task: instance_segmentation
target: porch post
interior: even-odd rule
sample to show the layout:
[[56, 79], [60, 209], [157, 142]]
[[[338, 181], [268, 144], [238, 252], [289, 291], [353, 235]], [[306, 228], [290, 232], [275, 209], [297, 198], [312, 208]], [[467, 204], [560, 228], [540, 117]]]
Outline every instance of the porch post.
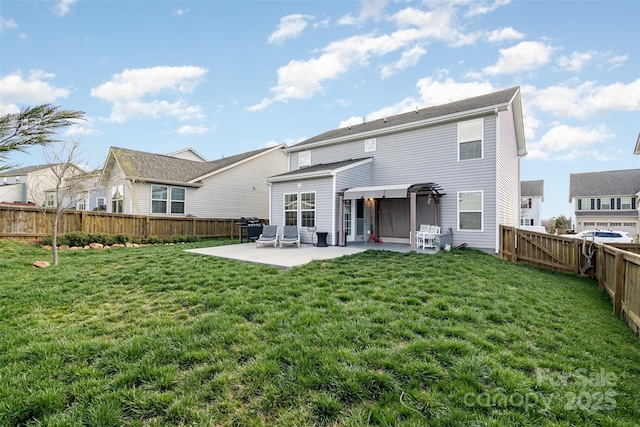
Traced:
[[416, 192], [412, 191], [410, 194], [410, 247], [411, 245], [410, 252], [416, 252], [416, 238], [415, 234], [416, 226], [416, 213], [417, 209], [416, 204]]
[[339, 196], [339, 214], [338, 225], [339, 223], [338, 230], [339, 228], [338, 235], [338, 245], [341, 246], [345, 246], [344, 237], [344, 197], [342, 193]]

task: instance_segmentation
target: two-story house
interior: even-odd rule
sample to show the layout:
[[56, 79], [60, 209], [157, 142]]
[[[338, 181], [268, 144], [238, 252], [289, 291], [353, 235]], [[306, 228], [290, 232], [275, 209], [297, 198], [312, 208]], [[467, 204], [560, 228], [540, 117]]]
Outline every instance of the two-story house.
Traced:
[[314, 231], [328, 233], [328, 243], [333, 245], [369, 240], [372, 236], [383, 241], [410, 244], [412, 251], [416, 249], [415, 231], [423, 224], [438, 225], [445, 232], [452, 230], [454, 245], [465, 243], [471, 247], [496, 252], [499, 247], [499, 225], [519, 226], [520, 215], [520, 158], [526, 155], [520, 88], [514, 87], [485, 95], [388, 117], [352, 126], [331, 130], [291, 146], [285, 150], [289, 156], [289, 172], [267, 178], [270, 189], [270, 223], [278, 225], [298, 225], [303, 243], [312, 243]]
[[157, 154], [115, 147], [111, 147], [107, 157], [100, 182], [106, 189], [106, 212], [143, 215], [190, 216], [210, 218], [238, 218], [244, 216], [268, 218], [269, 190], [265, 182], [265, 177], [287, 171], [288, 157], [283, 151], [283, 145], [238, 154], [212, 161], [208, 161], [192, 149], [181, 150], [168, 155]]
[[[56, 206], [50, 203], [50, 191], [59, 185], [62, 186], [65, 180], [70, 178], [76, 175], [85, 173], [82, 169], [74, 165], [67, 167], [61, 164], [46, 164], [40, 165], [28, 166], [7, 171], [0, 174], [0, 202], [18, 203], [25, 204], [34, 204], [38, 206]], [[60, 177], [62, 183], [58, 183]]]
[[542, 226], [541, 217], [541, 212], [542, 202], [544, 202], [544, 180], [533, 180], [531, 181], [522, 181], [520, 186], [521, 214], [520, 225], [523, 227], [538, 227]]
[[577, 232], [590, 229], [613, 229], [627, 232], [632, 236], [638, 236], [640, 220], [638, 201], [640, 197], [640, 169], [608, 171], [570, 174], [570, 183], [569, 202], [574, 203], [574, 208]]

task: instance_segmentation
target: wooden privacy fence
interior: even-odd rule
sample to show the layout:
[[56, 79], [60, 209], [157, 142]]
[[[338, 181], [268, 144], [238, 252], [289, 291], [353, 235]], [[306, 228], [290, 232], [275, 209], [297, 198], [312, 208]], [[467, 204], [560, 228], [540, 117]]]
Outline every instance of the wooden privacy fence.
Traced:
[[[118, 214], [109, 213], [68, 210], [61, 215], [58, 226], [58, 233], [63, 234], [74, 232], [82, 232], [90, 234], [98, 234], [102, 233], [111, 235], [126, 234], [134, 237], [197, 236], [204, 238], [224, 238], [237, 236], [237, 225], [238, 219], [226, 218], [166, 217]], [[36, 242], [51, 234], [51, 227], [55, 213], [54, 209], [45, 209], [36, 207], [20, 206], [0, 206], [0, 238], [8, 238]]]
[[512, 227], [500, 226], [500, 258], [546, 269], [577, 274], [585, 274], [597, 279], [600, 291], [608, 293], [613, 301], [613, 312], [624, 319], [637, 335], [640, 330], [640, 244], [607, 244], [595, 243], [585, 245], [582, 240], [523, 230]]

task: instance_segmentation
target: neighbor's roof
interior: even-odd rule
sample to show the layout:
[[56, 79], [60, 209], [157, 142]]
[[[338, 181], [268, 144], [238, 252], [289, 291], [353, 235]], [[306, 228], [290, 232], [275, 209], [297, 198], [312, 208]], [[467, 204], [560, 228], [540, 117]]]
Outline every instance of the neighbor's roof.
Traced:
[[183, 159], [170, 156], [139, 151], [116, 147], [112, 147], [105, 168], [105, 173], [110, 173], [114, 160], [119, 163], [127, 179], [145, 182], [193, 184], [209, 175], [265, 152], [272, 150], [278, 147], [273, 147], [251, 151], [207, 162], [202, 162]]
[[598, 172], [582, 173], [570, 174], [570, 181], [569, 202], [576, 197], [631, 195], [640, 193], [640, 169], [630, 169], [628, 170], [621, 170]]
[[635, 149], [634, 154], [639, 155], [640, 155], [640, 132], [637, 140]]
[[530, 181], [521, 181], [521, 196], [526, 197], [541, 197], [542, 201], [544, 201], [544, 180], [534, 180]]
[[[521, 108], [519, 98], [519, 87], [514, 87], [483, 95], [441, 105], [425, 108], [364, 123], [332, 130], [323, 133], [303, 141], [288, 148], [288, 151], [295, 151], [311, 144], [346, 139], [363, 134], [382, 132], [389, 129], [423, 121], [430, 121], [462, 114], [466, 112], [487, 110], [496, 107], [509, 105], [516, 97], [519, 103], [516, 107], [519, 111], [513, 113], [521, 116]], [[524, 135], [520, 134], [518, 145], [524, 150]], [[522, 123], [515, 123], [518, 128], [522, 127]]]
[[38, 165], [30, 166], [14, 169], [1, 173], [0, 175], [9, 177], [12, 176], [22, 176], [45, 169], [51, 168], [54, 165], [48, 164]]

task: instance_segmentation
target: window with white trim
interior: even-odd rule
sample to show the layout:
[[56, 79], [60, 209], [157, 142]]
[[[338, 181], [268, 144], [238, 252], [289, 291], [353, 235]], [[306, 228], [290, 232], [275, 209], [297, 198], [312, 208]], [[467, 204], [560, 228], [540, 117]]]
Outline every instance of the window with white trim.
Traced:
[[458, 123], [458, 157], [459, 161], [478, 159], [483, 159], [483, 119], [475, 119]]
[[364, 150], [365, 152], [369, 152], [376, 151], [376, 146], [377, 142], [375, 138], [370, 138], [372, 139], [366, 139], [364, 142]]
[[119, 185], [112, 188], [111, 191], [111, 200], [112, 208], [111, 213], [123, 213], [123, 185]]
[[181, 187], [172, 187], [157, 185], [152, 185], [151, 192], [151, 213], [156, 214], [185, 214], [185, 208], [186, 190]]
[[306, 167], [311, 165], [311, 151], [308, 150], [306, 151], [299, 152], [298, 157], [299, 167]]
[[483, 231], [483, 191], [474, 191], [472, 192], [458, 192], [458, 229], [462, 231]]
[[630, 210], [632, 209], [631, 204], [632, 197], [622, 197], [621, 200], [621, 210]]
[[521, 198], [521, 208], [524, 209], [530, 209], [532, 206], [532, 199], [528, 198]]
[[55, 207], [55, 195], [53, 194], [47, 194], [46, 199], [46, 207]]
[[300, 196], [301, 227], [315, 227], [316, 208], [315, 197], [316, 196], [314, 192], [307, 193], [301, 193]]
[[292, 193], [288, 194], [284, 194], [284, 225], [298, 225], [297, 221], [298, 205], [298, 197], [297, 193]]

